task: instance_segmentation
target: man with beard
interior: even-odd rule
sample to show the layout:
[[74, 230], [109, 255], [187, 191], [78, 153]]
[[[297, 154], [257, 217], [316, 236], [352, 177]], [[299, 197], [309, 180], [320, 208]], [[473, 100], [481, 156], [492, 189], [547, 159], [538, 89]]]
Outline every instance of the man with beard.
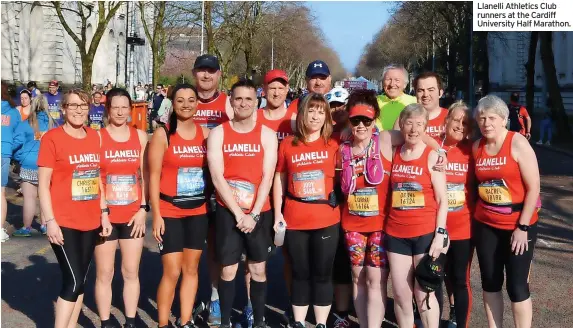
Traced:
[[404, 92], [408, 82], [408, 71], [401, 65], [397, 65], [393, 64], [385, 67], [382, 76], [382, 86], [385, 94], [378, 96], [378, 102], [380, 109], [380, 115], [376, 123], [377, 127], [381, 130], [390, 130], [394, 129], [396, 121], [404, 107], [408, 105], [416, 102], [416, 98], [405, 93]]

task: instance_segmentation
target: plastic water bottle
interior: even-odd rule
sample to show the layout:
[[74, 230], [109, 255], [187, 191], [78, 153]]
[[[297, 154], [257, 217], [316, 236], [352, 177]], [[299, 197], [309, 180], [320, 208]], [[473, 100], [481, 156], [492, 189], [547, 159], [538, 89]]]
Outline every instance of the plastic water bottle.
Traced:
[[283, 222], [279, 222], [278, 228], [275, 234], [274, 243], [277, 247], [281, 246], [284, 244], [284, 240], [286, 229], [286, 227], [284, 223]]

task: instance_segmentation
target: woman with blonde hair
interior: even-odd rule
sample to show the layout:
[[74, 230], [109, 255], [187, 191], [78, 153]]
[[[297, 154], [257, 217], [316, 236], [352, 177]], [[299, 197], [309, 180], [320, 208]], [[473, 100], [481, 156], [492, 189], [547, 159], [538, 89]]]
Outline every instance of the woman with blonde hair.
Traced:
[[[55, 125], [48, 113], [48, 103], [45, 95], [40, 95], [31, 100], [31, 108], [26, 120], [19, 124], [15, 134], [14, 141], [16, 152], [14, 157], [19, 163], [21, 167], [19, 175], [22, 180], [21, 187], [24, 200], [23, 209], [23, 227], [14, 232], [12, 236], [19, 237], [30, 237], [32, 223], [36, 213], [38, 190], [38, 154], [40, 147], [40, 141], [43, 135]], [[40, 215], [42, 223], [40, 228], [41, 234], [46, 234], [46, 227], [44, 223], [45, 218]]]

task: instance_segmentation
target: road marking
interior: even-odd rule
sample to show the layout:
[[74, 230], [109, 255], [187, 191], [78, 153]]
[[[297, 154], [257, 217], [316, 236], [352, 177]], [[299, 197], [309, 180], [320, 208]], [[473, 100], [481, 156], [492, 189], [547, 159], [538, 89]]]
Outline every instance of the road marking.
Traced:
[[546, 247], [551, 248], [553, 247], [551, 243], [541, 238], [538, 238], [538, 241], [545, 245]]
[[51, 250], [51, 246], [49, 245], [47, 246], [46, 246], [34, 253], [36, 255], [44, 255], [50, 248]]

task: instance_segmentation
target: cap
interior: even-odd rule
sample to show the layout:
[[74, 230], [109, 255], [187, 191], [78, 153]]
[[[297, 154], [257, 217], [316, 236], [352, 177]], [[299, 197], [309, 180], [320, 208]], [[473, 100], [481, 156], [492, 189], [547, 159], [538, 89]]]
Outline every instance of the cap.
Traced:
[[306, 74], [305, 74], [307, 78], [311, 78], [313, 76], [319, 75], [330, 76], [330, 72], [327, 64], [323, 61], [319, 60], [315, 60], [309, 64], [306, 70]]
[[271, 83], [274, 80], [279, 79], [284, 80], [288, 84], [289, 80], [286, 72], [282, 70], [276, 69], [267, 72], [264, 78], [264, 83], [267, 84]]
[[338, 102], [346, 104], [349, 96], [349, 92], [344, 88], [340, 87], [336, 87], [332, 89], [325, 95], [325, 97], [329, 103], [336, 102]]
[[59, 85], [59, 84], [57, 80], [53, 80], [49, 82], [49, 86], [54, 86], [58, 87]]
[[217, 57], [212, 55], [206, 54], [205, 54], [196, 58], [193, 68], [193, 69], [202, 68], [210, 68], [218, 70], [220, 70], [220, 67], [219, 62]]
[[372, 119], [376, 118], [375, 117], [375, 110], [370, 106], [362, 104], [360, 104], [353, 106], [349, 111], [349, 116], [350, 118], [358, 116], [363, 116]]
[[415, 268], [415, 277], [419, 284], [422, 289], [423, 290], [429, 293], [435, 291], [441, 284], [443, 280], [445, 270], [444, 269], [445, 258], [445, 254], [441, 254], [437, 259], [433, 259], [429, 254], [426, 254]]

